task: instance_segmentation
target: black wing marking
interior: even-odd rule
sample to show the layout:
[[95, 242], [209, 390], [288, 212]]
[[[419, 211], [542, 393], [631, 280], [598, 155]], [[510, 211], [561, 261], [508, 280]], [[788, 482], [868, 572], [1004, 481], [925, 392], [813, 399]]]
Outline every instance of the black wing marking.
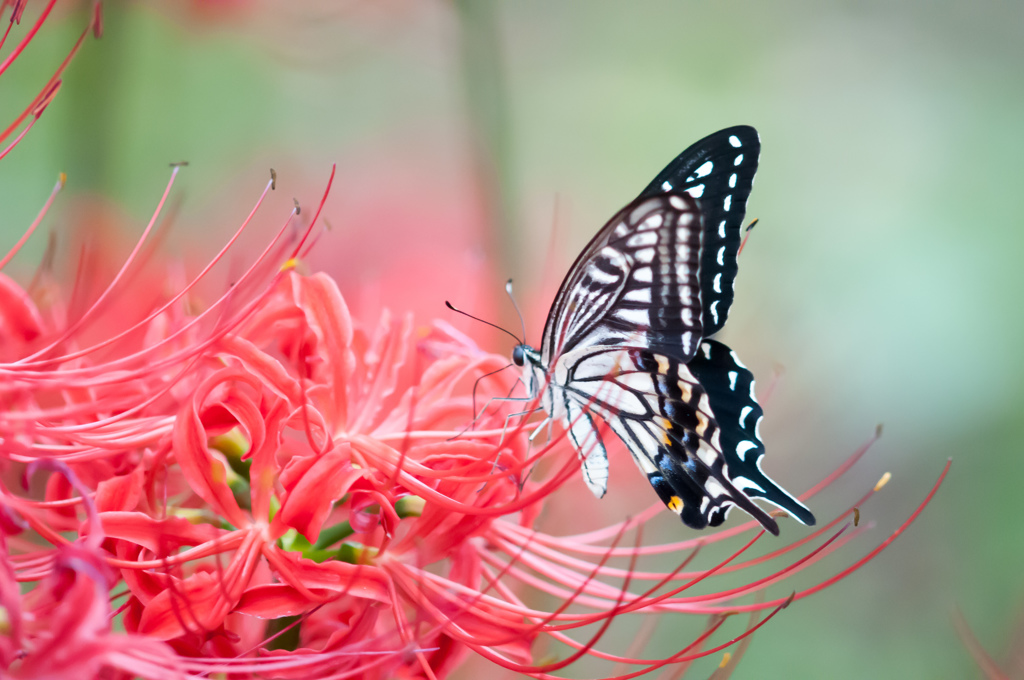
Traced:
[[580, 347], [625, 345], [657, 348], [684, 361], [693, 356], [703, 335], [701, 324], [701, 302], [698, 277], [701, 239], [700, 218], [695, 200], [687, 194], [665, 194], [655, 197], [638, 199], [622, 210], [603, 227], [578, 257], [563, 282], [547, 319], [542, 344], [542, 363], [548, 367], [562, 355]]
[[725, 324], [734, 295], [734, 282], [738, 270], [737, 257], [742, 238], [741, 230], [747, 203], [758, 164], [760, 142], [756, 130], [749, 126], [736, 126], [716, 132], [691, 145], [678, 156], [641, 192], [640, 197], [649, 197], [672, 191], [684, 191], [698, 199], [704, 232], [703, 249], [700, 261], [700, 286], [702, 292], [704, 337], [711, 336]]
[[755, 399], [753, 375], [727, 346], [714, 340], [705, 340], [687, 367], [706, 391], [720, 434], [721, 449], [734, 485], [749, 497], [762, 498], [787, 512], [805, 525], [815, 525], [815, 517], [805, 506], [770, 479], [761, 469], [761, 461], [766, 451], [759, 434], [759, 425], [764, 412]]
[[[723, 444], [737, 439], [733, 421], [723, 431], [714, 414], [715, 401], [689, 366], [673, 357], [638, 348], [585, 348], [561, 357], [555, 372], [561, 381], [567, 411], [580, 423], [579, 410], [603, 418], [626, 445], [639, 468], [643, 471], [663, 502], [689, 526], [696, 529], [722, 524], [732, 506], [740, 507], [773, 533], [778, 534], [778, 524], [750, 498], [756, 495], [779, 505], [806, 523], [813, 523], [813, 515], [761, 473], [759, 493], [751, 493], [753, 480], [739, 458], [741, 475], [731, 467], [731, 458], [723, 453]], [[606, 480], [607, 464], [603, 456], [599, 461]], [[717, 393], [719, 380], [714, 381], [715, 396], [723, 404]], [[593, 476], [585, 469], [588, 485]], [[598, 432], [592, 419], [588, 426]], [[704, 375], [715, 377], [709, 369]], [[756, 461], [752, 467], [760, 474]]]

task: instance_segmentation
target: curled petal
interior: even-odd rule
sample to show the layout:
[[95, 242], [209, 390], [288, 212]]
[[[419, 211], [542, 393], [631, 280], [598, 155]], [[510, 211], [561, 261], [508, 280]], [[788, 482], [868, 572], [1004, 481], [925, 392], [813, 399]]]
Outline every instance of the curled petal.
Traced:
[[321, 456], [312, 455], [293, 458], [281, 475], [281, 482], [288, 491], [278, 516], [282, 523], [297, 530], [313, 543], [319, 535], [321, 527], [331, 511], [333, 503], [346, 494], [354, 482], [365, 475], [364, 471], [355, 469], [350, 465], [351, 453], [349, 444], [345, 443]]
[[224, 463], [212, 456], [209, 450], [207, 433], [201, 415], [201, 409], [206, 399], [214, 389], [235, 381], [240, 381], [258, 388], [258, 383], [247, 373], [231, 369], [224, 369], [212, 375], [200, 385], [193, 397], [184, 405], [175, 424], [173, 436], [175, 456], [193, 491], [213, 508], [231, 524], [237, 527], [248, 526], [249, 520], [238, 505], [228, 484], [228, 472]]
[[317, 351], [306, 360], [311, 362], [308, 367], [317, 382], [324, 384], [329, 391], [323, 400], [323, 408], [327, 417], [331, 422], [344, 423], [348, 420], [348, 391], [350, 383], [350, 377], [355, 367], [355, 358], [352, 351], [353, 327], [348, 309], [334, 281], [322, 273], [303, 278], [292, 273], [291, 279], [296, 303], [303, 313], [307, 324], [317, 341]]
[[104, 532], [108, 538], [126, 541], [143, 547], [154, 554], [163, 556], [172, 554], [182, 547], [200, 545], [204, 543], [218, 540], [225, 532], [207, 524], [194, 524], [182, 518], [173, 517], [164, 519], [155, 519], [144, 513], [138, 512], [108, 512], [99, 513]]
[[141, 497], [144, 472], [141, 467], [137, 467], [134, 471], [128, 474], [115, 476], [98, 483], [94, 501], [98, 512], [111, 511], [131, 511], [135, 509]]

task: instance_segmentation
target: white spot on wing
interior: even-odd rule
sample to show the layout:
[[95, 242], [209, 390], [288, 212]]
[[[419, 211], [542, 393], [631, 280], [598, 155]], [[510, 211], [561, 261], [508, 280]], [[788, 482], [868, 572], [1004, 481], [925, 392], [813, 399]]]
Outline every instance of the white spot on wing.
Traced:
[[643, 221], [638, 227], [638, 231], [648, 231], [660, 227], [663, 223], [664, 219], [662, 213], [654, 213]]
[[704, 177], [708, 175], [712, 172], [713, 168], [713, 162], [709, 160], [700, 166], [696, 171], [696, 177], [700, 178]]
[[741, 165], [743, 161], [744, 155], [742, 154], [738, 154], [734, 161], [734, 165], [737, 166]]
[[654, 248], [646, 248], [637, 251], [634, 254], [634, 258], [639, 262], [643, 264], [649, 264], [652, 262], [654, 255]]
[[747, 490], [759, 491], [762, 495], [766, 491], [759, 485], [747, 478], [742, 476], [732, 481], [737, 489], [746, 493]]
[[730, 188], [735, 188], [737, 181], [737, 175], [738, 174], [734, 173], [730, 175], [729, 184]]
[[710, 496], [717, 498], [728, 495], [724, 487], [714, 478], [709, 478], [705, 483], [705, 488], [708, 492]]
[[705, 184], [701, 184], [690, 188], [685, 191], [694, 198], [701, 198], [705, 189]]
[[731, 209], [732, 195], [730, 194], [725, 197], [723, 204], [723, 208], [727, 213]]
[[718, 251], [717, 256], [717, 262], [720, 266], [724, 266], [725, 246], [721, 246]]
[[607, 284], [613, 283], [617, 281], [619, 277], [613, 274], [610, 274], [596, 266], [592, 266], [587, 267], [586, 274], [588, 276], [598, 283]]
[[711, 356], [711, 347], [709, 343], [704, 343], [701, 345], [701, 349], [704, 355], [705, 359], [710, 360]]
[[713, 286], [715, 293], [721, 293], [721, 278], [722, 274], [720, 272], [715, 275]]
[[726, 221], [722, 219], [719, 226], [718, 233], [720, 238], [726, 238]]
[[730, 145], [737, 148], [741, 146], [741, 143], [738, 137], [732, 134], [729, 138]]
[[730, 371], [728, 374], [729, 380], [729, 384], [730, 390], [735, 391], [736, 387], [736, 384], [738, 376], [738, 372], [734, 371]]
[[656, 244], [658, 236], [657, 232], [651, 231], [643, 231], [630, 237], [626, 242], [626, 247], [637, 248], [647, 246], [652, 246]]
[[[674, 188], [673, 187], [671, 183], [667, 181], [664, 181], [661, 186], [662, 186], [663, 191], [670, 191]], [[739, 157], [742, 158], [742, 156]]]
[[678, 196], [669, 196], [669, 202], [671, 206], [679, 210], [684, 210], [686, 207], [686, 205], [682, 199]]
[[644, 303], [649, 304], [651, 303], [651, 290], [645, 287], [645, 288], [636, 289], [628, 291], [623, 297], [623, 300], [627, 301]]
[[746, 429], [745, 421], [748, 416], [752, 413], [753, 409], [751, 406], [744, 406], [741, 411], [739, 422], [740, 427]]
[[[697, 453], [698, 458], [705, 463], [710, 466], [714, 465], [719, 456], [717, 451], [713, 449], [705, 443], [701, 442], [698, 448]], [[721, 495], [718, 493], [713, 493], [710, 495], [714, 496]], [[710, 487], [706, 484], [705, 486], [710, 492]], [[708, 482], [715, 481], [712, 479], [707, 479]]]
[[620, 309], [615, 311], [614, 316], [627, 323], [639, 325], [649, 325], [649, 316], [646, 310], [640, 309]]
[[643, 267], [634, 270], [632, 274], [634, 280], [638, 282], [649, 283], [652, 281], [652, 271], [650, 267]]
[[709, 310], [712, 316], [714, 322], [716, 325], [719, 321], [719, 315], [717, 311], [717, 306], [719, 303], [718, 299], [712, 302]]
[[746, 462], [746, 455], [749, 451], [758, 448], [755, 443], [748, 440], [743, 440], [736, 447], [736, 452], [739, 458], [745, 462]]

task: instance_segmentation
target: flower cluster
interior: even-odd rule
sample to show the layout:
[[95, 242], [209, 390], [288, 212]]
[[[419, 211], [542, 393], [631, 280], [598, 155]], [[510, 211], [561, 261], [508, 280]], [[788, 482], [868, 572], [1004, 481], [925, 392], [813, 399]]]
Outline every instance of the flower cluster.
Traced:
[[[693, 659], [720, 653], [761, 626], [781, 608], [845, 577], [884, 548], [902, 529], [861, 559], [822, 582], [771, 600], [760, 594], [833, 552], [864, 530], [847, 522], [848, 512], [796, 542], [755, 558], [745, 554], [763, 535], [752, 522], [667, 545], [645, 542], [643, 528], [662, 506], [585, 535], [556, 535], [537, 528], [548, 500], [579, 472], [576, 451], [557, 433], [546, 445], [530, 443], [531, 421], [512, 417], [507, 402], [485, 400], [514, 391], [505, 358], [486, 352], [445, 322], [422, 323], [382, 310], [376, 319], [354, 321], [336, 284], [324, 274], [300, 274], [331, 183], [311, 220], [302, 227], [297, 209], [288, 215], [273, 240], [209, 302], [202, 298], [274, 184], [269, 181], [252, 212], [209, 264], [188, 278], [148, 246], [180, 168], [175, 168], [157, 209], [124, 263], [105, 281], [83, 259], [70, 288], [45, 265], [24, 286], [0, 272], [0, 541], [0, 605], [6, 615], [0, 641], [0, 666], [8, 677], [206, 677], [217, 672], [237, 677], [440, 678], [474, 657], [511, 671], [544, 678], [585, 656], [617, 666], [616, 677], [632, 677], [670, 665], [678, 675]], [[667, 656], [643, 656], [642, 644], [615, 653], [599, 646], [613, 622], [629, 614], [709, 616], [705, 631]], [[724, 557], [697, 568], [699, 551], [737, 539]], [[753, 613], [745, 629], [723, 637], [728, 614]], [[866, 450], [867, 444], [807, 495], [812, 496], [836, 479]], [[46, 214], [53, 197], [1, 264], [8, 264]], [[60, 73], [42, 93], [52, 98]], [[670, 554], [673, 567], [657, 566]]]

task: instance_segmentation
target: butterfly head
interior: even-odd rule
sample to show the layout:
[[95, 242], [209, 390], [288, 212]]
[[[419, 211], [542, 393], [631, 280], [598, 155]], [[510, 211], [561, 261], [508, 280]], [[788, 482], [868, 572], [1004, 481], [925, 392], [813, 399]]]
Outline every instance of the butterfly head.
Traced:
[[535, 395], [546, 373], [540, 352], [522, 342], [514, 347], [512, 353], [512, 360], [515, 365], [523, 368], [523, 382], [530, 395]]

